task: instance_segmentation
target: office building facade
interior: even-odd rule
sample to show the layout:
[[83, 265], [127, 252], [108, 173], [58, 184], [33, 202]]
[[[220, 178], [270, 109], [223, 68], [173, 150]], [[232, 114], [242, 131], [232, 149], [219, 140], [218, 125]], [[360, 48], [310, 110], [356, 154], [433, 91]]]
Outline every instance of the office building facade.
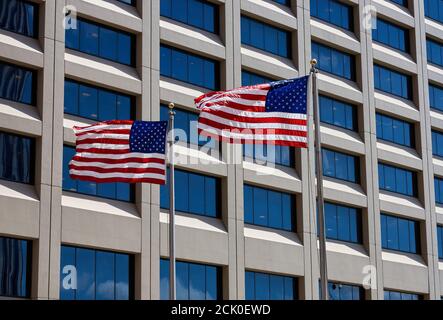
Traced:
[[[122, 0], [0, 0], [0, 297], [42, 299], [168, 299], [168, 212], [170, 195], [167, 186], [148, 185], [98, 184], [73, 180], [68, 175], [68, 163], [76, 151], [72, 126], [114, 119], [167, 120], [169, 102], [176, 104], [176, 128], [181, 130], [176, 143], [176, 217], [178, 299], [319, 299], [319, 263], [314, 186], [313, 151], [282, 147], [268, 148], [234, 145], [197, 137], [195, 122], [198, 116], [193, 99], [207, 92], [308, 75], [312, 56], [318, 60], [329, 292], [331, 299], [439, 299], [443, 294], [443, 149], [443, 0]], [[271, 166], [262, 164], [273, 154]]]

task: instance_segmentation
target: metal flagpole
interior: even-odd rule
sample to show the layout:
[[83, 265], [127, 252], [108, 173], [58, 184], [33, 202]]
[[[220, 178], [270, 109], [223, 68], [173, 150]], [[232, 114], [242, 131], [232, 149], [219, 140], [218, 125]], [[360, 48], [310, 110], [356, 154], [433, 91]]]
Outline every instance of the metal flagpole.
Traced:
[[322, 300], [328, 300], [328, 289], [327, 266], [326, 245], [326, 241], [324, 209], [323, 184], [322, 154], [321, 145], [320, 121], [319, 110], [317, 77], [318, 71], [316, 67], [317, 63], [317, 59], [312, 59], [310, 63], [313, 83], [313, 111], [315, 127], [315, 143], [317, 190], [317, 201], [319, 233], [320, 267], [320, 276], [321, 294]]
[[169, 103], [169, 141], [168, 139], [169, 146], [169, 174], [169, 189], [170, 199], [169, 222], [169, 242], [170, 264], [169, 273], [170, 271], [170, 300], [176, 300], [176, 266], [175, 243], [175, 201], [174, 160], [174, 151], [173, 149], [175, 137], [174, 136], [174, 120], [175, 114], [174, 107], [175, 107], [174, 103]]

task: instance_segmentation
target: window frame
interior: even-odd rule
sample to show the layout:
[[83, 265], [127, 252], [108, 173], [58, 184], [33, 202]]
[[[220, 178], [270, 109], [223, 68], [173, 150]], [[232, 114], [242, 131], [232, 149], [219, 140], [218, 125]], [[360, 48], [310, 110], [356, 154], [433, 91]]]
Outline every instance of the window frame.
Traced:
[[[137, 58], [136, 41], [136, 35], [132, 33], [124, 31], [114, 27], [101, 23], [81, 17], [76, 17], [79, 35], [78, 33], [79, 41], [81, 36], [81, 27], [82, 23], [87, 23], [95, 26], [99, 28], [104, 28], [110, 31], [116, 32], [117, 34], [121, 34], [129, 36], [131, 40], [130, 57], [130, 63], [128, 64], [119, 61], [106, 58], [100, 55], [100, 53], [97, 54], [92, 53], [83, 51], [80, 48], [80, 42], [78, 48], [70, 48], [65, 41], [65, 48], [71, 50], [102, 59], [108, 61], [126, 66], [133, 67], [133, 69], [136, 65]], [[98, 39], [98, 51], [100, 52], [100, 44]], [[64, 33], [69, 32], [68, 29]], [[101, 38], [98, 35], [97, 39]]]
[[[67, 81], [76, 84], [77, 86], [78, 107], [80, 108], [80, 96], [79, 87], [82, 86], [97, 90], [98, 94], [100, 92], [110, 93], [117, 96], [121, 96], [126, 97], [130, 99], [130, 119], [122, 119], [125, 120], [136, 120], [136, 98], [135, 96], [108, 89], [98, 86], [72, 79], [67, 77], [63, 80], [65, 85]], [[69, 115], [86, 119], [96, 121], [106, 121], [104, 120], [94, 119], [77, 114], [69, 113], [64, 110], [64, 114], [68, 114]], [[99, 105], [98, 103], [99, 95], [97, 95], [97, 110], [99, 110]], [[66, 97], [66, 91], [65, 93], [65, 99]], [[64, 108], [65, 106], [65, 100], [64, 102]]]
[[3, 65], [11, 67], [18, 69], [21, 69], [27, 72], [31, 72], [32, 74], [32, 84], [31, 101], [30, 103], [19, 101], [14, 100], [7, 98], [1, 97], [0, 95], [0, 99], [2, 99], [7, 101], [11, 101], [15, 103], [21, 104], [34, 107], [37, 107], [37, 100], [38, 84], [37, 79], [38, 75], [38, 71], [30, 68], [4, 61], [5, 60], [0, 60], [0, 66]]
[[40, 8], [39, 4], [31, 1], [23, 0], [21, 0], [17, 2], [23, 2], [33, 7], [34, 7], [34, 14], [33, 21], [34, 35], [30, 36], [17, 31], [3, 28], [0, 28], [2, 30], [4, 30], [12, 33], [21, 35], [30, 38], [34, 39], [38, 39], [40, 34], [39, 22], [40, 12]]
[[[391, 165], [384, 162], [378, 162], [378, 168], [379, 190], [383, 190], [383, 191], [401, 195], [408, 197], [414, 197], [414, 198], [418, 197], [418, 187], [416, 181], [417, 183], [417, 172], [408, 169], [404, 169], [404, 168]], [[380, 185], [381, 181], [380, 176], [380, 165], [384, 167], [384, 168], [387, 167], [391, 168], [395, 170], [401, 170], [403, 171], [412, 173], [412, 195], [406, 193], [402, 193], [395, 190], [391, 190], [384, 188], [383, 189]], [[386, 184], [386, 179], [384, 179], [383, 183]], [[383, 177], [385, 177], [385, 174], [383, 169]], [[394, 185], [397, 186], [397, 183]]]
[[[325, 70], [323, 67], [322, 69], [320, 64], [317, 65], [318, 70], [334, 77], [337, 77], [346, 81], [357, 82], [357, 72], [356, 57], [355, 55], [335, 48], [315, 40], [311, 40], [311, 46], [312, 56], [314, 56], [314, 46], [318, 46], [318, 54], [321, 55], [320, 51], [322, 48], [330, 51], [331, 70], [332, 70], [332, 66], [333, 54], [339, 54], [343, 57], [348, 56], [350, 60], [350, 78], [345, 77], [347, 76], [342, 76], [331, 71]], [[345, 68], [345, 64], [343, 61], [343, 68]]]
[[[410, 130], [409, 134], [410, 138], [410, 145], [406, 144], [403, 144], [395, 142], [394, 139], [390, 140], [380, 136], [378, 132], [376, 132], [376, 138], [383, 141], [387, 142], [404, 147], [406, 147], [414, 149], [416, 148], [415, 129], [415, 128], [414, 124], [404, 120], [397, 118], [378, 112], [376, 112], [376, 127], [378, 126], [377, 121], [380, 115], [384, 119], [388, 118], [392, 120], [393, 121], [398, 121], [403, 123], [403, 126], [408, 125]], [[403, 134], [404, 136], [404, 131]], [[393, 136], [394, 138], [394, 133]]]
[[[96, 260], [97, 253], [104, 253], [113, 254], [115, 259], [115, 255], [126, 255], [128, 258], [128, 269], [129, 273], [128, 280], [128, 301], [135, 300], [135, 256], [129, 253], [98, 249], [85, 247], [80, 245], [76, 246], [77, 245], [66, 244], [62, 242], [60, 245], [60, 269], [62, 262], [62, 251], [63, 247], [70, 248], [75, 250], [76, 260], [76, 269], [77, 267], [77, 250], [90, 250], [94, 252], [94, 272], [96, 272], [96, 267], [97, 263]], [[96, 274], [94, 274], [94, 295], [97, 296], [96, 279]], [[65, 301], [82, 301], [76, 298], [71, 300], [62, 300]], [[62, 279], [62, 274], [60, 274], [59, 283]], [[101, 301], [96, 298], [90, 301]], [[59, 295], [60, 295], [62, 288], [60, 287], [59, 291]], [[75, 291], [75, 295], [77, 295], [78, 287]], [[123, 301], [121, 300], [115, 299], [111, 301]], [[115, 260], [114, 265], [115, 267]]]
[[325, 174], [325, 167], [324, 163], [322, 163], [322, 168], [323, 170], [322, 175], [329, 178], [336, 179], [341, 181], [345, 181], [350, 183], [359, 184], [361, 183], [361, 166], [360, 162], [361, 162], [360, 156], [357, 156], [346, 153], [325, 147], [322, 147], [322, 162], [326, 157], [323, 156], [323, 152], [333, 152], [334, 154], [334, 169], [336, 172], [336, 155], [337, 153], [341, 155], [343, 155], [347, 157], [351, 157], [355, 159], [354, 165], [355, 173], [355, 181], [350, 180], [342, 178], [338, 178], [338, 177]]
[[[421, 236], [421, 225], [420, 221], [408, 218], [401, 217], [384, 212], [380, 212], [380, 222], [381, 240], [382, 238], [381, 246], [382, 250], [390, 252], [395, 252], [399, 253], [408, 254], [421, 255], [422, 251], [421, 247], [422, 243], [420, 236]], [[400, 247], [400, 238], [399, 221], [408, 222], [408, 238], [409, 248], [412, 241], [410, 231], [410, 222], [414, 225], [414, 239], [415, 252], [411, 251], [403, 250]], [[398, 245], [398, 249], [388, 248], [383, 245], [383, 239], [389, 240], [388, 233], [387, 235], [388, 229], [388, 225], [387, 218], [392, 218], [396, 220], [397, 230], [396, 236]], [[383, 218], [387, 219], [386, 220], [386, 230], [383, 229]], [[382, 233], [386, 232], [385, 237]]]

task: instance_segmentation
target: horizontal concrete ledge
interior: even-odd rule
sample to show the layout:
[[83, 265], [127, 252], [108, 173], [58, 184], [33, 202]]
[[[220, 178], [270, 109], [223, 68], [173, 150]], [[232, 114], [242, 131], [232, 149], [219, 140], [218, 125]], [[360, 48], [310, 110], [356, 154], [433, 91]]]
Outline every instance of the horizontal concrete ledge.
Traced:
[[[198, 216], [177, 212], [176, 217], [176, 249], [177, 259], [184, 260], [202, 262], [223, 266], [228, 265], [230, 255], [235, 253], [229, 252], [228, 245], [228, 234], [224, 225], [220, 219]], [[169, 214], [165, 211], [160, 211], [160, 255], [167, 257], [169, 254]]]
[[393, 163], [412, 170], [417, 171], [422, 171], [423, 167], [423, 162], [416, 151], [413, 149], [399, 146], [395, 144], [383, 141], [384, 142], [378, 141], [377, 146], [378, 157], [381, 161]]
[[428, 269], [421, 257], [417, 255], [405, 254], [384, 251], [382, 252], [383, 266], [383, 278], [384, 288], [394, 290], [426, 294], [429, 292]]
[[11, 101], [0, 99], [0, 126], [2, 130], [38, 137], [42, 135], [42, 123], [39, 111], [38, 111], [37, 107], [23, 104]]
[[34, 186], [28, 185], [5, 181], [1, 180], [0, 183], [0, 222], [0, 234], [6, 236], [11, 235], [31, 239], [35, 239], [39, 237], [40, 200], [39, 200]]
[[43, 68], [44, 63], [43, 60], [43, 51], [40, 44], [39, 40], [14, 33], [4, 30], [0, 30], [0, 55], [2, 59], [7, 60], [13, 63], [20, 64], [30, 67], [35, 68]]
[[299, 238], [295, 233], [278, 230], [269, 229], [256, 226], [246, 225], [244, 229], [245, 241], [244, 253], [245, 257], [245, 269], [250, 270], [256, 270], [262, 272], [267, 272], [283, 274], [294, 276], [304, 276], [304, 249]]
[[245, 13], [254, 18], [277, 26], [286, 29], [293, 30], [297, 29], [297, 19], [291, 9], [285, 6], [281, 6], [276, 3], [264, 1], [256, 0], [241, 0], [241, 10]]
[[97, 20], [105, 24], [134, 33], [138, 33], [142, 32], [142, 27], [143, 23], [137, 10], [135, 7], [113, 0], [108, 1], [96, 0], [66, 0], [67, 5], [71, 5], [76, 7], [79, 16], [83, 16], [92, 20], [97, 21]]
[[275, 189], [290, 193], [301, 193], [302, 189], [301, 181], [294, 168], [278, 166], [274, 167], [269, 167], [253, 163], [249, 161], [243, 161], [244, 179], [245, 183], [249, 183], [266, 187], [271, 187]]
[[382, 190], [379, 191], [380, 207], [380, 211], [397, 215], [403, 217], [407, 218], [411, 218], [419, 220], [425, 220], [425, 210], [422, 205], [420, 201], [416, 198], [401, 195]]
[[62, 230], [61, 228], [62, 242], [65, 244], [73, 244], [102, 249], [110, 249], [124, 252], [137, 253], [141, 252], [141, 221], [137, 214], [136, 208], [134, 204], [127, 203], [104, 199], [100, 199], [76, 194], [74, 195], [68, 192], [63, 192], [62, 201]]
[[226, 56], [226, 49], [220, 38], [214, 34], [197, 29], [163, 17], [161, 17], [160, 24], [160, 37], [163, 43], [172, 43], [176, 47], [201, 55], [204, 53], [204, 56], [219, 60], [225, 60]]
[[188, 107], [185, 109], [197, 111], [194, 105], [194, 99], [209, 91], [208, 89], [190, 85], [173, 79], [161, 76], [160, 81], [160, 100], [165, 103], [174, 102], [177, 106], [181, 106]]
[[68, 78], [89, 83], [135, 95], [140, 95], [142, 92], [140, 78], [135, 68], [112, 62], [90, 55], [68, 49], [66, 49], [65, 56], [65, 73]]

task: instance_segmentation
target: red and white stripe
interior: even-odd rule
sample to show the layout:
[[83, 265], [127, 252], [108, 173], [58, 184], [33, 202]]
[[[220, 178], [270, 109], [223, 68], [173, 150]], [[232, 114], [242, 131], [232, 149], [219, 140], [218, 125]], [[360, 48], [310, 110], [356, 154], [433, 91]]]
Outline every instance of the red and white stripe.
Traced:
[[73, 127], [76, 137], [76, 154], [69, 164], [70, 176], [75, 179], [100, 183], [116, 182], [165, 184], [166, 180], [166, 162], [165, 155], [154, 153], [148, 154], [131, 152], [129, 143], [131, 128], [134, 121], [107, 121], [84, 127]]
[[266, 112], [266, 101], [267, 95], [271, 88], [270, 84], [262, 84], [253, 86], [243, 87], [224, 92], [212, 92], [201, 96], [195, 99], [196, 107], [201, 110], [198, 126], [199, 134], [215, 138], [215, 139], [232, 143], [242, 143], [271, 144], [307, 148], [307, 114], [275, 112]]

